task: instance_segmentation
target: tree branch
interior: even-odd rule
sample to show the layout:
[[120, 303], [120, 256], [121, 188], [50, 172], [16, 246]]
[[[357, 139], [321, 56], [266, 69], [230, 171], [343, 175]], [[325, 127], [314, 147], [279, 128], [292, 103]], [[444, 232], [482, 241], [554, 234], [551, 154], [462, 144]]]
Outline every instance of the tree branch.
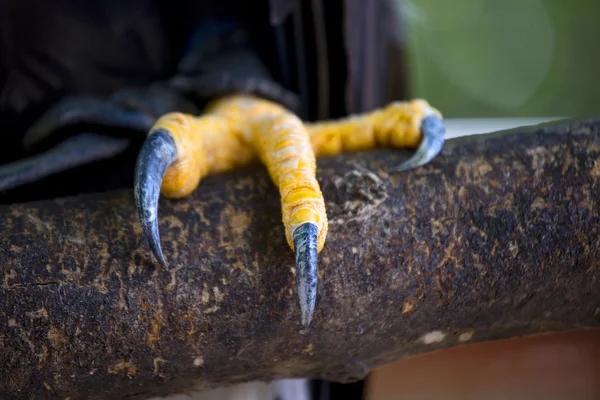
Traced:
[[77, 399], [140, 398], [237, 382], [303, 376], [345, 382], [363, 377], [370, 369], [416, 354], [469, 343], [560, 330], [597, 326], [600, 321], [599, 261], [600, 235], [600, 147], [599, 120], [539, 128], [531, 132], [512, 132], [451, 140], [439, 157], [426, 167], [408, 173], [386, 174], [386, 168], [398, 164], [407, 154], [393, 150], [354, 154], [319, 160], [319, 177], [328, 207], [330, 226], [327, 244], [320, 256], [319, 297], [311, 329], [302, 333], [293, 272], [293, 255], [285, 242], [277, 192], [262, 168], [206, 179], [190, 199], [161, 202], [160, 213], [164, 251], [173, 271], [160, 270], [143, 242], [131, 192], [110, 193], [0, 207], [0, 398], [63, 398]]

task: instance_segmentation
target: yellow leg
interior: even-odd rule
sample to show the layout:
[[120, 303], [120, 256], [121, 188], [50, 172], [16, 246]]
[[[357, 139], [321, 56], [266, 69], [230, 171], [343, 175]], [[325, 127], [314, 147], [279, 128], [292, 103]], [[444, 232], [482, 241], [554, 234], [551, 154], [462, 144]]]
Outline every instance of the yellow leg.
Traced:
[[311, 321], [316, 300], [317, 286], [317, 258], [325, 243], [328, 226], [324, 199], [316, 178], [316, 158], [312, 149], [309, 134], [301, 120], [286, 109], [274, 103], [247, 96], [239, 96], [224, 99], [216, 102], [206, 111], [229, 120], [241, 141], [250, 144], [259, 159], [266, 167], [273, 182], [280, 190], [283, 223], [288, 244], [295, 254], [297, 286], [303, 326], [308, 326]]
[[310, 136], [313, 149], [317, 157], [339, 154], [343, 152], [353, 152], [370, 150], [376, 148], [416, 148], [422, 141], [421, 123], [427, 117], [431, 116], [442, 117], [440, 113], [423, 100], [414, 100], [410, 102], [399, 102], [393, 103], [382, 109], [364, 115], [354, 116], [334, 121], [319, 122], [306, 125]]
[[207, 113], [226, 119], [240, 142], [250, 145], [256, 156], [266, 167], [274, 184], [279, 188], [282, 201], [282, 213], [288, 244], [294, 249], [292, 233], [297, 226], [307, 222], [317, 225], [320, 233], [318, 243], [319, 251], [323, 248], [327, 229], [324, 201], [316, 177], [316, 158], [312, 149], [309, 134], [304, 124], [297, 116], [275, 103], [249, 96], [235, 96], [218, 101], [207, 109]]
[[138, 159], [135, 188], [136, 202], [144, 230], [155, 256], [166, 266], [160, 245], [156, 215], [159, 194], [174, 198], [187, 196], [197, 187], [201, 179], [208, 174], [216, 174], [260, 161], [265, 165], [273, 182], [280, 191], [283, 223], [288, 244], [295, 253], [298, 287], [303, 325], [307, 326], [311, 321], [316, 297], [317, 271], [317, 255], [324, 248], [328, 227], [324, 198], [316, 178], [316, 157], [352, 151], [361, 151], [381, 147], [398, 147], [413, 148], [422, 144], [415, 157], [404, 164], [399, 169], [421, 165], [438, 152], [443, 142], [443, 134], [440, 140], [441, 114], [422, 100], [394, 103], [383, 109], [367, 114], [333, 121], [305, 124], [295, 115], [278, 104], [247, 95], [237, 95], [218, 99], [208, 106], [202, 116], [197, 117], [176, 113], [165, 115], [157, 121], [141, 151]]

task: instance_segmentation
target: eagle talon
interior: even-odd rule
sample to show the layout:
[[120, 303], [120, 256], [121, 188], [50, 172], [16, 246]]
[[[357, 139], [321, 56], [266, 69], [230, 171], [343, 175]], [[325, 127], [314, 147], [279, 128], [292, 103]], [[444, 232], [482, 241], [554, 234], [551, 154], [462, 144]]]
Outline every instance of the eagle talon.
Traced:
[[[0, 191], [13, 189], [77, 167], [113, 157], [124, 152], [130, 146], [133, 137], [146, 131], [152, 126], [153, 118], [143, 112], [128, 108], [117, 102], [94, 97], [82, 97], [74, 96], [62, 100], [39, 117], [29, 128], [24, 135], [23, 142], [24, 149], [33, 154], [27, 158], [0, 166]], [[111, 131], [115, 128], [119, 129], [118, 135]]]
[[441, 151], [444, 145], [445, 133], [445, 127], [442, 119], [436, 116], [427, 116], [422, 120], [420, 127], [423, 139], [416, 152], [409, 159], [397, 166], [390, 169], [390, 172], [402, 172], [422, 166], [428, 163], [436, 157]]
[[134, 196], [144, 236], [157, 260], [166, 268], [167, 264], [161, 248], [157, 214], [162, 181], [169, 166], [175, 161], [177, 152], [175, 142], [169, 133], [164, 130], [157, 130], [151, 134], [141, 147], [136, 163], [134, 179]]
[[302, 324], [305, 329], [310, 325], [315, 308], [317, 289], [317, 265], [318, 253], [317, 249], [318, 227], [312, 223], [304, 223], [296, 228], [293, 233], [295, 256], [297, 287], [302, 318]]
[[129, 139], [125, 138], [111, 137], [99, 134], [84, 132], [68, 138], [47, 151], [38, 155], [11, 163], [0, 166], [0, 192], [31, 183], [56, 173], [67, 171], [75, 166], [109, 158], [126, 150], [130, 143]]
[[401, 171], [423, 165], [435, 157], [443, 147], [445, 130], [440, 114], [423, 101], [393, 104], [384, 110], [340, 120], [306, 123], [283, 106], [254, 96], [241, 94], [224, 97], [212, 102], [199, 117], [179, 112], [165, 114], [156, 122], [139, 154], [135, 174], [135, 193], [136, 203], [144, 234], [157, 260], [166, 268], [166, 263], [161, 250], [157, 216], [158, 201], [161, 194], [171, 198], [182, 198], [193, 192], [204, 177], [210, 174], [216, 174], [255, 162], [262, 162], [280, 191], [283, 221], [288, 245], [293, 249], [295, 256], [297, 290], [303, 328], [308, 328], [312, 320], [316, 304], [318, 256], [326, 241], [328, 225], [324, 199], [315, 175], [317, 156], [352, 151], [367, 150], [383, 143], [393, 147], [413, 147], [421, 143], [414, 157], [392, 170]]
[[108, 128], [131, 129], [141, 133], [148, 130], [154, 121], [152, 117], [136, 110], [130, 110], [117, 103], [94, 97], [72, 97], [64, 100], [44, 114], [27, 131], [23, 141], [26, 148], [31, 148], [51, 135], [52, 133], [70, 126], [74, 126], [82, 124]]

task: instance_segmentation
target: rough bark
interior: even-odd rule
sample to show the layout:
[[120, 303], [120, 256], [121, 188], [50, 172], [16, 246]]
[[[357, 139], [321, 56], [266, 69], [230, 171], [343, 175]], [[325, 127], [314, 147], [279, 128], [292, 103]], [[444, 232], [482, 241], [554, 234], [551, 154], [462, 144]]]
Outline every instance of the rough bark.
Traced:
[[319, 298], [311, 329], [301, 332], [293, 271], [293, 256], [285, 243], [277, 192], [262, 168], [206, 179], [189, 199], [161, 202], [160, 213], [164, 249], [173, 270], [158, 269], [141, 237], [131, 191], [0, 207], [0, 399], [68, 398], [81, 399], [139, 398], [235, 382], [304, 376], [344, 382], [362, 377], [371, 369], [412, 355], [474, 342], [599, 325], [600, 319], [600, 215], [600, 121], [587, 121], [449, 141], [441, 156], [426, 167], [407, 173], [388, 174], [384, 170], [406, 158], [405, 152], [385, 151], [345, 155], [319, 160], [319, 178], [327, 202], [331, 233], [320, 257]]

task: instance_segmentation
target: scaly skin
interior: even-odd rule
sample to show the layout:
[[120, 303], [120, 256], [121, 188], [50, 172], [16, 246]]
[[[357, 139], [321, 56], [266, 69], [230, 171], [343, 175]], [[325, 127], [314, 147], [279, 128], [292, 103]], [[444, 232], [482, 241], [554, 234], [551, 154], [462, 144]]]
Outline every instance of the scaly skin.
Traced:
[[431, 108], [427, 102], [422, 100], [416, 100], [409, 102], [399, 102], [393, 103], [384, 108], [365, 115], [353, 116], [336, 121], [327, 121], [306, 125], [310, 135], [313, 149], [317, 157], [336, 155], [343, 152], [350, 152], [365, 151], [380, 147], [407, 148], [415, 148], [421, 143], [422, 137], [420, 129], [420, 124], [423, 118], [432, 115], [442, 118], [438, 110]]
[[[441, 114], [422, 100], [393, 103], [383, 109], [366, 114], [337, 120], [305, 124], [295, 115], [281, 105], [249, 95], [233, 95], [213, 101], [200, 117], [179, 113], [169, 113], [160, 118], [151, 129], [147, 143], [140, 153], [136, 175], [135, 193], [141, 220], [155, 256], [166, 266], [160, 246], [156, 216], [156, 206], [159, 194], [156, 188], [161, 179], [160, 194], [170, 198], [182, 198], [193, 192], [204, 177], [260, 162], [265, 165], [273, 182], [280, 191], [283, 223], [288, 244], [296, 255], [296, 267], [303, 326], [308, 326], [312, 317], [316, 295], [316, 277], [317, 255], [325, 245], [328, 225], [324, 199], [316, 178], [316, 158], [345, 152], [370, 150], [378, 147], [415, 148], [423, 142], [422, 123], [428, 117], [441, 118]], [[406, 169], [428, 162], [432, 155], [422, 155], [419, 162], [408, 161]], [[437, 138], [433, 152], [437, 154], [444, 140]], [[152, 164], [153, 159], [162, 160], [161, 164]], [[162, 145], [150, 144], [152, 140]], [[154, 165], [154, 171], [147, 165]]]

